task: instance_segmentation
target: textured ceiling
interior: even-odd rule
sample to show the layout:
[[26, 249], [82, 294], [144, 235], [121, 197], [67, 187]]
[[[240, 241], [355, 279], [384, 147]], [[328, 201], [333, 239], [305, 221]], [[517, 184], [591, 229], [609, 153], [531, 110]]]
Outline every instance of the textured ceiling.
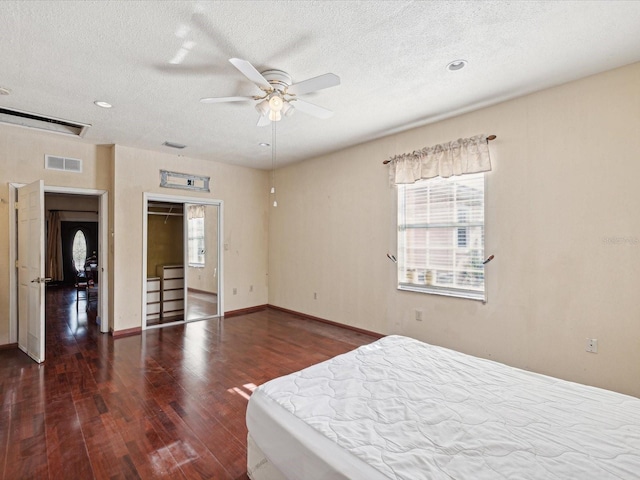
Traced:
[[[0, 106], [91, 124], [83, 139], [95, 144], [118, 144], [265, 169], [271, 167], [271, 151], [257, 144], [271, 141], [271, 127], [256, 127], [258, 115], [251, 103], [200, 104], [201, 97], [251, 95], [260, 92], [227, 61], [231, 56], [246, 59], [261, 71], [269, 67], [287, 71], [296, 82], [331, 71], [341, 78], [341, 85], [302, 97], [335, 112], [333, 117], [322, 121], [299, 112], [277, 124], [277, 165], [294, 162], [640, 60], [640, 1], [213, 1], [5, 1], [0, 2], [0, 87], [11, 89], [11, 95], [0, 95]], [[446, 64], [455, 59], [467, 59], [468, 67], [457, 72], [447, 71]], [[190, 48], [180, 64], [169, 63], [186, 44]], [[180, 152], [161, 145], [165, 140], [188, 145]], [[110, 101], [115, 107], [108, 110], [95, 107], [94, 100]]]

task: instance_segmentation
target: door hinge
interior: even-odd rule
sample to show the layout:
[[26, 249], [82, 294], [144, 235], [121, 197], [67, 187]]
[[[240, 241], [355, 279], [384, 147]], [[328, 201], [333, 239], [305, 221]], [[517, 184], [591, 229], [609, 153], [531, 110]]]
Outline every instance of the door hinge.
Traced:
[[19, 268], [19, 262], [17, 259], [15, 262], [15, 268]]
[[19, 208], [19, 203], [17, 200], [14, 204], [15, 211], [16, 210], [20, 209]]

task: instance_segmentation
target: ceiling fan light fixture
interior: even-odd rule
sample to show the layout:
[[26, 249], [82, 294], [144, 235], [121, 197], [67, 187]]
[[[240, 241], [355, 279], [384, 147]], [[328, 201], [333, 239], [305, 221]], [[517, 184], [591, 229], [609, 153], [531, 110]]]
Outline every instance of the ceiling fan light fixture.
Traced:
[[284, 103], [282, 97], [277, 94], [272, 96], [269, 100], [269, 105], [270, 109], [274, 112], [279, 112], [283, 109]]
[[[282, 116], [290, 116], [297, 110], [318, 118], [329, 118], [334, 113], [327, 109], [299, 99], [301, 95], [340, 85], [340, 79], [336, 74], [328, 73], [299, 82], [293, 83], [291, 76], [282, 70], [270, 69], [260, 72], [248, 61], [238, 58], [232, 58], [228, 61], [245, 77], [261, 90], [262, 94], [251, 96], [214, 97], [200, 99], [201, 103], [214, 104], [228, 102], [243, 102], [252, 100], [256, 102], [255, 108], [260, 114], [256, 126], [263, 127], [271, 123], [281, 120]], [[294, 107], [289, 103], [298, 100]]]
[[274, 121], [280, 121], [282, 118], [280, 111], [276, 111], [272, 110], [269, 113], [269, 120]]
[[284, 116], [289, 117], [295, 112], [295, 108], [288, 102], [284, 102], [284, 104], [281, 112]]
[[269, 101], [265, 99], [258, 103], [255, 107], [259, 114], [264, 116], [265, 115], [270, 111]]

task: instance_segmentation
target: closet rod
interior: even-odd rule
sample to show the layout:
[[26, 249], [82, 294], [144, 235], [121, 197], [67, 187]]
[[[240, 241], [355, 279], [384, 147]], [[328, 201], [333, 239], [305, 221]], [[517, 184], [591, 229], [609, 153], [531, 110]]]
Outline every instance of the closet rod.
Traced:
[[47, 211], [52, 212], [61, 212], [80, 213], [93, 213], [97, 214], [100, 212], [96, 211], [79, 210], [59, 209], [50, 209]]
[[179, 213], [161, 212], [153, 212], [149, 211], [148, 214], [151, 215], [171, 216], [184, 216], [183, 213]]
[[181, 203], [167, 203], [169, 202], [162, 203], [153, 201], [149, 201], [148, 206], [148, 208], [182, 208], [183, 204]]

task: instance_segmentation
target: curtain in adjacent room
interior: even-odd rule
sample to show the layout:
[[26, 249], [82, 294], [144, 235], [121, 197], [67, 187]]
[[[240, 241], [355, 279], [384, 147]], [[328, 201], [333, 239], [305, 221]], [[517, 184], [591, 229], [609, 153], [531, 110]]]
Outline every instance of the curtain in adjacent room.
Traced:
[[62, 249], [61, 226], [59, 211], [50, 211], [48, 215], [48, 234], [47, 241], [46, 264], [46, 274], [45, 276], [50, 278], [54, 281], [59, 281], [63, 280], [63, 264]]
[[478, 135], [470, 138], [460, 139], [446, 143], [428, 147], [409, 153], [397, 155], [389, 159], [391, 184], [411, 184], [419, 180], [431, 178], [439, 176], [445, 178], [455, 175], [459, 175], [482, 172], [491, 170], [491, 165], [488, 144], [486, 135]]

